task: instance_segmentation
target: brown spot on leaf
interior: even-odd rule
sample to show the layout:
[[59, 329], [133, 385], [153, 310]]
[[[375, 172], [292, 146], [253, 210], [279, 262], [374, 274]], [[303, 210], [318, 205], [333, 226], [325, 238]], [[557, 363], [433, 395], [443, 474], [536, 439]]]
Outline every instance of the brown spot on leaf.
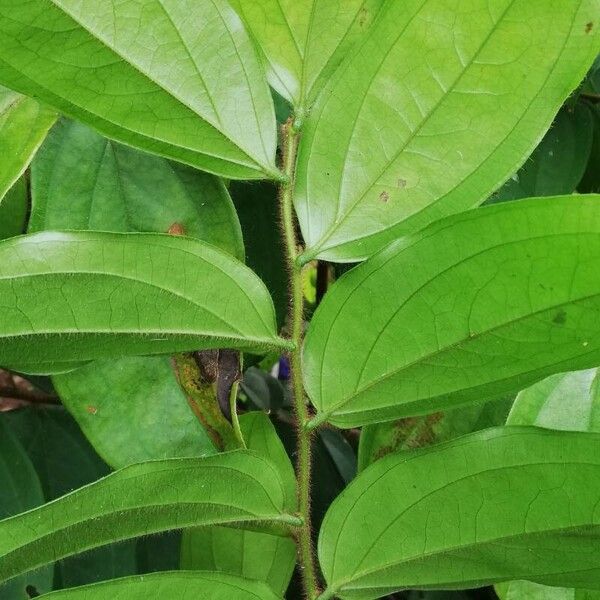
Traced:
[[168, 234], [173, 235], [180, 236], [185, 235], [185, 230], [182, 224], [175, 222], [169, 228], [167, 232]]
[[98, 410], [97, 407], [89, 405], [86, 408], [87, 412], [92, 415], [93, 415], [97, 414]]
[[359, 13], [358, 21], [360, 28], [364, 27], [367, 22], [369, 16], [369, 12], [366, 6], [363, 5]]
[[379, 200], [384, 203], [386, 203], [389, 201], [390, 197], [389, 193], [387, 191], [383, 191], [379, 196]]
[[397, 182], [397, 185], [399, 189], [405, 189], [407, 185], [407, 181], [405, 179], [399, 178]]
[[591, 21], [587, 23], [585, 27], [585, 33], [588, 34], [593, 30], [594, 25], [595, 24]]

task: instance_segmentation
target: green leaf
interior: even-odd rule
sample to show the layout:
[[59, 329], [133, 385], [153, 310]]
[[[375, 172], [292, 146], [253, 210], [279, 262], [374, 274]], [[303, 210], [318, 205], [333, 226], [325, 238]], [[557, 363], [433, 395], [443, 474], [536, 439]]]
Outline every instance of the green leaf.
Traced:
[[[20, 442], [12, 432], [5, 419], [0, 417], [0, 518], [5, 518], [14, 514], [30, 509], [43, 503], [44, 499], [41, 483], [31, 462]], [[24, 600], [29, 597], [26, 591], [27, 585], [32, 585], [39, 591], [43, 592], [52, 589], [53, 573], [52, 568], [45, 567], [34, 573], [19, 577], [4, 585], [0, 585], [0, 596], [5, 600]]]
[[593, 124], [591, 111], [586, 104], [579, 103], [572, 107], [563, 108], [558, 114], [551, 128], [522, 168], [499, 190], [492, 197], [492, 201], [502, 201], [529, 197], [548, 196], [573, 193], [580, 182], [586, 170], [592, 147]]
[[211, 243], [243, 260], [244, 252], [240, 228], [231, 199], [222, 181], [214, 177], [177, 163], [133, 149], [106, 139], [83, 124], [62, 120], [52, 130], [32, 163], [32, 212], [28, 231], [75, 229], [127, 232], [149, 232], [166, 233], [175, 228], [186, 235]]
[[[170, 359], [166, 357], [125, 357], [117, 360], [96, 361], [72, 372], [54, 377], [53, 381], [63, 403], [78, 422], [86, 436], [103, 459], [114, 468], [120, 468], [133, 463], [155, 459], [200, 456], [215, 453], [214, 446], [188, 405], [187, 400], [176, 379]], [[133, 423], [136, 427], [123, 427], [123, 423]]]
[[233, 9], [223, 0], [206, 1], [188, 0], [109, 0], [99, 3], [92, 0], [31, 0], [16, 4], [11, 0], [1, 0], [0, 5], [0, 81], [12, 88], [40, 99], [65, 114], [89, 124], [109, 137], [131, 145], [226, 177], [248, 179], [281, 177], [275, 166], [276, 131], [273, 104], [260, 61], [249, 37]]
[[[226, 525], [293, 524], [297, 519], [283, 513], [285, 493], [278, 471], [266, 460], [252, 453], [239, 451], [200, 459], [173, 459], [144, 463], [127, 467], [44, 506], [0, 522], [0, 582], [51, 561], [112, 542], [171, 529], [222, 524]], [[232, 490], [244, 490], [243, 494], [232, 496]]]
[[27, 184], [24, 178], [19, 178], [15, 184], [10, 188], [0, 203], [0, 240], [19, 235], [25, 231], [27, 217], [29, 210], [29, 201], [27, 188]]
[[40, 597], [44, 600], [105, 600], [109, 598], [127, 598], [127, 600], [163, 600], [169, 598], [181, 600], [194, 600], [201, 598], [208, 600], [281, 600], [265, 584], [221, 573], [201, 572], [164, 572], [156, 574], [125, 578], [82, 587], [54, 592]]
[[597, 368], [579, 371], [562, 373], [551, 376], [520, 392], [517, 397], [508, 417], [507, 425], [532, 425], [552, 429], [600, 433], [600, 379]]
[[387, 2], [367, 36], [337, 72], [316, 103], [303, 135], [299, 155], [295, 202], [307, 248], [302, 258], [303, 262], [315, 257], [333, 261], [350, 261], [366, 258], [393, 240], [409, 234], [442, 217], [476, 206], [497, 189], [524, 161], [537, 144], [567, 95], [578, 85], [600, 48], [599, 26], [588, 30], [587, 24], [598, 19], [600, 0], [563, 1], [559, 0], [497, 0], [491, 7], [488, 0], [475, 0], [450, 7], [444, 0], [407, 0], [403, 2]]
[[593, 119], [593, 138], [590, 158], [586, 170], [579, 187], [579, 191], [587, 193], [596, 193], [600, 192], [600, 105], [590, 106]]
[[264, 285], [248, 268], [223, 252], [190, 238], [153, 234], [116, 234], [87, 232], [49, 233], [46, 232], [0, 242], [0, 304], [3, 308], [0, 324], [3, 340], [0, 349], [0, 364], [24, 371], [33, 369], [40, 372], [72, 367], [79, 361], [134, 354], [154, 354], [219, 347], [259, 348], [288, 346], [287, 342], [277, 337], [272, 302]]
[[600, 489], [600, 459], [596, 450], [600, 439], [597, 434], [548, 431], [534, 428], [497, 428], [469, 435], [441, 445], [412, 453], [391, 455], [377, 462], [360, 475], [334, 503], [326, 516], [319, 539], [319, 559], [328, 584], [329, 598], [335, 593], [346, 599], [374, 599], [400, 589], [450, 589], [471, 588], [515, 578], [525, 578], [544, 584], [598, 588], [599, 576], [598, 552], [600, 517], [597, 506]]
[[311, 322], [304, 348], [305, 386], [319, 413], [312, 425], [327, 420], [343, 428], [446, 410], [462, 404], [481, 402], [515, 392], [555, 372], [595, 366], [600, 362], [600, 280], [596, 274], [600, 254], [600, 196], [571, 196], [497, 204], [444, 219], [409, 239], [400, 240], [341, 278], [326, 296]]
[[307, 109], [328, 78], [342, 60], [352, 46], [369, 27], [381, 5], [383, 0], [231, 0], [261, 49], [269, 66], [269, 81], [276, 91], [289, 101], [302, 113]]
[[600, 597], [600, 592], [591, 590], [585, 590], [569, 588], [554, 587], [550, 587], [526, 581], [514, 581], [496, 586], [496, 592], [500, 600], [598, 600]]
[[424, 416], [408, 418], [365, 426], [360, 433], [358, 457], [358, 467], [360, 472], [377, 460], [394, 452], [407, 451], [450, 440], [465, 434], [504, 424], [513, 400], [501, 400], [479, 405], [460, 407], [450, 411], [432, 413]]
[[[289, 583], [296, 561], [296, 547], [293, 539], [264, 533], [221, 527], [213, 527], [184, 531], [182, 541], [181, 564], [182, 569], [211, 569], [265, 582], [277, 593], [284, 594]], [[240, 425], [248, 448], [271, 461], [281, 475], [286, 495], [284, 506], [289, 513], [296, 513], [296, 486], [294, 470], [283, 446], [268, 416], [261, 412], [251, 412], [240, 416]]]
[[0, 154], [2, 161], [0, 168], [0, 206], [5, 195], [25, 171], [38, 148], [43, 141], [48, 131], [57, 118], [55, 113], [41, 106], [34, 100], [0, 86]]

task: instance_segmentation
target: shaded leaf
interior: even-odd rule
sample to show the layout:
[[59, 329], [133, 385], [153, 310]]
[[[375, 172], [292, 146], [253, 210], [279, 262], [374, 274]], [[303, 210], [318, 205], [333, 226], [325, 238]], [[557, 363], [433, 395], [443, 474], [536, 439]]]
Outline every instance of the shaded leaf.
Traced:
[[[144, 463], [127, 467], [51, 503], [0, 522], [0, 582], [51, 561], [109, 543], [151, 533], [200, 525], [294, 524], [296, 519], [283, 513], [285, 493], [278, 471], [266, 460], [252, 453], [239, 451], [200, 459], [174, 459]], [[233, 498], [231, 489], [243, 489], [245, 493]]]
[[215, 453], [214, 446], [189, 407], [186, 398], [177, 381], [169, 357], [126, 357], [118, 360], [96, 361], [70, 373], [53, 377], [53, 381], [63, 403], [78, 422], [87, 437], [104, 460], [115, 469], [134, 463], [155, 459], [199, 456]]
[[268, 75], [272, 86], [302, 113], [307, 110], [321, 88], [352, 46], [368, 28], [382, 4], [382, 0], [231, 0], [234, 6], [261, 48], [269, 67]]
[[186, 235], [207, 241], [243, 260], [244, 254], [241, 232], [232, 202], [222, 180], [177, 163], [133, 149], [105, 138], [83, 124], [62, 119], [52, 130], [32, 163], [32, 212], [29, 227], [30, 232], [45, 230], [82, 229], [121, 232], [146, 232], [167, 233], [175, 224]]
[[[213, 527], [184, 531], [182, 543], [181, 563], [182, 569], [212, 569], [266, 582], [276, 593], [283, 594], [288, 586], [296, 561], [296, 549], [294, 541], [290, 538], [276, 536], [266, 533], [221, 527]], [[284, 483], [286, 498], [284, 505], [285, 509], [292, 513], [296, 511], [296, 485], [294, 471], [286, 452], [267, 415], [260, 412], [251, 412], [240, 416], [240, 425], [248, 448], [269, 459], [278, 470]]]
[[3, 197], [25, 171], [38, 148], [56, 119], [55, 113], [43, 107], [39, 103], [32, 99], [0, 86], [0, 155], [2, 159], [0, 166], [0, 205], [3, 201]]
[[597, 268], [600, 253], [600, 197], [571, 196], [503, 203], [443, 219], [410, 239], [398, 241], [340, 279], [329, 292], [311, 322], [304, 349], [305, 385], [319, 413], [312, 425], [327, 420], [339, 426], [348, 427], [447, 410], [462, 404], [479, 403], [514, 392], [557, 371], [595, 366], [600, 360], [599, 340], [600, 285]]
[[248, 179], [268, 177], [279, 178], [274, 162], [276, 142], [275, 120], [272, 101], [259, 59], [239, 18], [225, 1], [203, 2], [192, 0], [95, 1], [91, 0], [28, 0], [17, 5], [11, 0], [1, 0], [0, 9], [0, 81], [21, 92], [38, 97], [61, 112], [91, 125], [113, 139], [228, 177]]
[[596, 193], [600, 192], [600, 105], [590, 106], [593, 120], [593, 138], [590, 157], [585, 173], [579, 187], [579, 191], [589, 193]]
[[307, 248], [301, 260], [316, 258], [343, 262], [366, 258], [395, 239], [411, 234], [437, 219], [476, 206], [498, 188], [530, 155], [568, 94], [579, 84], [600, 49], [599, 26], [588, 31], [587, 23], [597, 20], [600, 9], [599, 1], [564, 2], [560, 0], [499, 0], [492, 5], [486, 0], [447, 3], [443, 0], [408, 0], [404, 2], [387, 2], [364, 40], [338, 70], [317, 101], [304, 132], [299, 153], [295, 203]]
[[201, 572], [166, 572], [158, 574], [132, 577], [56, 592], [41, 596], [45, 600], [104, 600], [108, 598], [125, 597], [129, 600], [162, 600], [166, 598], [176, 598], [180, 600], [196, 600], [200, 597], [207, 600], [273, 600], [279, 599], [265, 584], [221, 573]]
[[600, 591], [575, 589], [571, 588], [551, 587], [525, 581], [516, 581], [500, 584], [496, 587], [496, 591], [500, 600], [598, 600], [600, 597]]
[[19, 235], [25, 232], [27, 216], [29, 208], [29, 201], [26, 181], [21, 177], [7, 192], [0, 204], [0, 240]]
[[600, 437], [590, 433], [555, 432], [532, 428], [496, 428], [467, 436], [429, 449], [389, 456], [375, 463], [355, 480], [332, 505], [322, 527], [319, 543], [319, 558], [330, 591], [345, 598], [374, 599], [400, 589], [450, 589], [471, 588], [512, 578], [525, 578], [550, 585], [599, 586], [598, 545], [599, 519], [597, 501], [600, 490], [600, 462], [596, 450]]
[[22, 371], [35, 370], [39, 372], [71, 368], [81, 361], [131, 354], [153, 354], [220, 347], [262, 348], [287, 346], [287, 342], [277, 337], [272, 302], [262, 282], [241, 263], [211, 246], [192, 239], [154, 234], [114, 234], [90, 232], [48, 233], [44, 232], [0, 242], [0, 305], [3, 309], [0, 325], [3, 341], [0, 351], [0, 363]]

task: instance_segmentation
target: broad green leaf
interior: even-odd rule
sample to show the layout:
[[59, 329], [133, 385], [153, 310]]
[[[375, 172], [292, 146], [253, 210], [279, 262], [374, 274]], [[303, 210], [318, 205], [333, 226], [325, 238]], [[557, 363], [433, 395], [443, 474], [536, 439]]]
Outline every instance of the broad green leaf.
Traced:
[[473, 0], [448, 3], [444, 0], [408, 0], [401, 2], [387, 2], [366, 37], [336, 73], [317, 101], [303, 134], [299, 155], [295, 203], [307, 248], [301, 260], [317, 257], [333, 261], [351, 261], [366, 258], [393, 240], [411, 234], [437, 219], [478, 205], [516, 171], [537, 144], [566, 97], [578, 85], [600, 49], [599, 27], [586, 27], [599, 18], [600, 0], [523, 0]]
[[[55, 376], [53, 381], [63, 403], [78, 422], [86, 436], [103, 459], [114, 468], [120, 468], [133, 463], [155, 459], [200, 456], [216, 453], [213, 444], [188, 405], [187, 400], [176, 379], [170, 359], [166, 357], [125, 357], [120, 359], [97, 361], [69, 373]], [[133, 427], [123, 427], [123, 423], [132, 423]]]
[[551, 374], [565, 370], [592, 367], [600, 363], [600, 282], [597, 266], [600, 256], [600, 196], [569, 196], [497, 204], [444, 219], [411, 238], [400, 240], [341, 278], [328, 293], [311, 322], [304, 349], [305, 385], [319, 413], [312, 424], [328, 420], [343, 428], [446, 410], [462, 404], [482, 402], [513, 393]]
[[[96, 453], [70, 415], [61, 407], [44, 407], [37, 406], [7, 412], [0, 417], [24, 447], [40, 478], [46, 503], [109, 474], [109, 468]], [[137, 573], [136, 540], [128, 541], [101, 547], [77, 556], [71, 556], [56, 563], [54, 582], [56, 587], [70, 587]]]
[[142, 576], [132, 577], [71, 589], [54, 592], [40, 597], [44, 600], [105, 600], [109, 598], [125, 598], [129, 600], [164, 600], [168, 599], [187, 600], [233, 600], [282, 600], [277, 596], [263, 583], [221, 573], [200, 572], [166, 572]]
[[29, 201], [27, 188], [27, 184], [24, 178], [19, 178], [15, 184], [10, 188], [0, 203], [0, 240], [19, 235], [25, 232], [27, 216], [29, 211]]
[[374, 424], [363, 427], [360, 435], [358, 457], [358, 467], [360, 472], [377, 460], [394, 452], [407, 451], [447, 441], [463, 435], [483, 429], [504, 424], [512, 401], [502, 400], [479, 405], [460, 407], [452, 410], [416, 417], [410, 417], [394, 421]]
[[121, 232], [149, 232], [166, 233], [173, 229], [215, 245], [242, 260], [244, 253], [240, 228], [231, 199], [221, 180], [183, 165], [141, 152], [108, 140], [83, 124], [62, 120], [52, 130], [32, 163], [32, 211], [29, 227], [30, 232], [45, 230], [82, 229]]
[[213, 247], [192, 239], [158, 234], [114, 234], [94, 232], [43, 233], [7, 240], [0, 243], [0, 304], [3, 308], [0, 323], [3, 341], [0, 347], [0, 364], [24, 371], [34, 369], [38, 371], [72, 367], [79, 361], [134, 354], [154, 354], [219, 347], [258, 348], [287, 346], [287, 342], [277, 337], [273, 304], [263, 283], [243, 264]]
[[275, 166], [276, 131], [273, 105], [260, 60], [238, 16], [224, 0], [125, 0], [26, 0], [16, 4], [11, 0], [1, 0], [0, 5], [0, 81], [12, 88], [38, 98], [65, 114], [89, 124], [109, 137], [139, 148], [230, 178], [254, 179], [267, 177], [281, 178]]
[[[222, 527], [213, 527], [184, 531], [182, 541], [181, 564], [182, 569], [211, 569], [265, 582], [277, 593], [284, 594], [289, 583], [296, 561], [296, 547], [293, 539], [265, 533]], [[248, 448], [269, 459], [278, 470], [281, 476], [286, 494], [284, 508], [291, 513], [296, 512], [296, 490], [294, 470], [284, 448], [267, 415], [261, 412], [251, 412], [240, 416], [240, 425]]]
[[336, 594], [346, 599], [374, 599], [401, 589], [466, 589], [515, 578], [529, 579], [543, 584], [600, 588], [598, 553], [600, 518], [597, 507], [600, 490], [600, 459], [596, 450], [600, 439], [597, 434], [547, 431], [535, 428], [504, 428], [483, 431], [421, 451], [391, 455], [375, 463], [355, 479], [334, 503], [325, 518], [319, 540], [319, 558], [328, 586], [327, 599]]
[[572, 431], [588, 431], [600, 433], [600, 379], [597, 368], [579, 371], [556, 374], [541, 381], [519, 393], [507, 419], [508, 425], [533, 425], [545, 428]]
[[339, 64], [349, 49], [369, 27], [384, 0], [232, 0], [232, 4], [242, 18], [261, 49], [269, 66], [268, 74], [271, 85], [302, 113], [306, 111], [327, 79]]
[[[205, 458], [173, 459], [143, 463], [125, 468], [46, 505], [0, 522], [0, 582], [49, 562], [109, 543], [166, 530], [209, 525], [270, 525], [296, 523], [296, 519], [283, 511], [285, 492], [278, 471], [266, 460], [253, 453], [240, 451]], [[233, 490], [243, 490], [242, 494], [234, 494]]]
[[32, 99], [0, 86], [0, 204], [2, 204], [3, 198], [8, 191], [25, 171], [38, 148], [56, 119], [56, 114], [42, 106]]
[[548, 196], [573, 193], [584, 175], [592, 149], [593, 124], [591, 111], [586, 104], [579, 103], [572, 107], [565, 107], [558, 114], [551, 128], [524, 165], [500, 190], [492, 196], [492, 201], [500, 201], [530, 197]]
[[572, 588], [550, 587], [526, 581], [516, 581], [501, 584], [495, 587], [496, 592], [500, 600], [598, 600], [600, 597], [600, 591], [576, 589]]
[[[0, 518], [5, 518], [14, 514], [30, 509], [43, 503], [44, 499], [41, 483], [32, 463], [17, 437], [12, 432], [5, 419], [0, 416]], [[37, 572], [16, 578], [7, 584], [0, 586], [0, 596], [5, 600], [25, 600], [29, 598], [25, 588], [29, 585], [33, 585], [38, 591], [43, 592], [52, 589], [53, 571], [51, 567], [44, 567]]]

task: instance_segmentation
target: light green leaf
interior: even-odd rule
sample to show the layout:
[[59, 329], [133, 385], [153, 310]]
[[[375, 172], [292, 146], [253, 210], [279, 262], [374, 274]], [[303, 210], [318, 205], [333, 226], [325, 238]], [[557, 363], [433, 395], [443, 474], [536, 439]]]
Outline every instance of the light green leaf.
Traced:
[[32, 163], [32, 212], [28, 231], [75, 229], [127, 232], [148, 232], [167, 233], [171, 229], [213, 244], [243, 260], [244, 252], [240, 226], [230, 197], [222, 181], [217, 178], [180, 164], [127, 147], [104, 138], [83, 124], [62, 120], [52, 130]]
[[[296, 547], [293, 539], [265, 533], [221, 527], [200, 528], [183, 532], [181, 562], [182, 569], [210, 569], [240, 575], [246, 578], [264, 581], [277, 593], [284, 594], [288, 586], [296, 561]], [[267, 415], [261, 412], [251, 412], [240, 416], [240, 425], [248, 448], [271, 461], [281, 475], [286, 495], [284, 506], [285, 510], [291, 513], [296, 512], [296, 487], [294, 471], [285, 449]]]
[[43, 107], [39, 103], [32, 99], [0, 86], [0, 155], [2, 159], [0, 165], [0, 203], [7, 192], [16, 182], [26, 169], [56, 118], [55, 113]]
[[[278, 472], [269, 461], [252, 453], [239, 451], [200, 459], [174, 459], [144, 463], [127, 467], [44, 506], [0, 522], [0, 582], [46, 563], [112, 542], [162, 531], [202, 525], [271, 525], [296, 523], [296, 519], [284, 513], [284, 487]], [[244, 490], [239, 494], [232, 494], [232, 490]]]
[[168, 599], [187, 600], [233, 600], [282, 600], [262, 583], [221, 573], [205, 572], [163, 572], [154, 574], [125, 578], [82, 587], [54, 592], [40, 597], [44, 600], [105, 600], [109, 598], [125, 598], [129, 600], [164, 600]]
[[411, 238], [398, 241], [340, 279], [325, 298], [311, 322], [304, 349], [305, 385], [319, 413], [313, 424], [327, 420], [343, 428], [446, 410], [458, 405], [495, 399], [523, 388], [551, 374], [569, 369], [586, 368], [600, 364], [600, 280], [597, 267], [600, 256], [600, 196], [570, 196], [505, 203], [470, 211], [444, 219]]
[[492, 196], [492, 201], [500, 201], [530, 197], [547, 196], [574, 193], [586, 170], [592, 147], [593, 131], [592, 113], [586, 104], [579, 103], [572, 107], [563, 108], [558, 114], [550, 130], [523, 166], [500, 190]]
[[515, 578], [524, 578], [545, 584], [599, 588], [600, 572], [598, 557], [600, 518], [597, 508], [600, 491], [600, 460], [597, 449], [600, 438], [597, 434], [548, 431], [534, 428], [498, 428], [480, 432], [425, 450], [388, 456], [372, 465], [351, 484], [332, 505], [322, 526], [319, 544], [319, 558], [329, 589], [328, 599], [335, 593], [346, 599], [374, 599], [401, 589], [450, 589], [471, 588]]
[[571, 588], [551, 587], [538, 584], [526, 581], [513, 581], [515, 582], [504, 583], [495, 587], [496, 592], [500, 600], [598, 600], [600, 597], [600, 592], [592, 590], [584, 590]]
[[[88, 439], [102, 458], [114, 468], [120, 468], [133, 463], [156, 459], [198, 456], [216, 453], [213, 444], [188, 405], [187, 400], [177, 381], [169, 357], [124, 357], [116, 360], [96, 361], [72, 372], [54, 377], [53, 382], [62, 402], [77, 421]], [[124, 427], [123, 423], [132, 423], [133, 427]]]
[[16, 4], [11, 0], [1, 0], [0, 8], [0, 81], [19, 91], [39, 98], [63, 113], [89, 124], [112, 139], [231, 178], [281, 178], [275, 166], [276, 131], [273, 105], [260, 60], [238, 16], [224, 0], [205, 1], [191, 0], [52, 0], [28, 0]]
[[[44, 499], [41, 483], [32, 463], [20, 442], [13, 433], [5, 419], [0, 418], [0, 519], [32, 508], [43, 503]], [[25, 590], [28, 585], [33, 585], [38, 591], [43, 592], [52, 589], [53, 571], [52, 567], [44, 567], [37, 572], [16, 578], [7, 584], [0, 586], [0, 596], [5, 600], [26, 600], [28, 596]]]
[[369, 27], [384, 0], [231, 0], [234, 6], [261, 48], [269, 67], [268, 74], [271, 85], [302, 113], [306, 111], [325, 82], [342, 60], [350, 48]]
[[80, 361], [125, 355], [167, 353], [216, 347], [243, 348], [287, 347], [288, 342], [276, 336], [274, 309], [266, 288], [259, 278], [240, 262], [213, 247], [190, 238], [153, 234], [116, 234], [93, 232], [48, 233], [44, 232], [0, 242], [0, 294], [2, 343], [0, 347], [0, 363], [24, 371], [34, 369], [38, 372], [71, 367]]
[[542, 137], [565, 98], [578, 85], [600, 49], [599, 27], [587, 28], [600, 14], [600, 0], [511, 0], [454, 2], [450, 5], [444, 0], [408, 0], [401, 2], [387, 2], [365, 39], [343, 64], [318, 99], [303, 135], [299, 156], [295, 203], [307, 248], [301, 260], [317, 257], [333, 261], [351, 261], [366, 258], [393, 240], [416, 231], [440, 218], [478, 205], [518, 169]]

